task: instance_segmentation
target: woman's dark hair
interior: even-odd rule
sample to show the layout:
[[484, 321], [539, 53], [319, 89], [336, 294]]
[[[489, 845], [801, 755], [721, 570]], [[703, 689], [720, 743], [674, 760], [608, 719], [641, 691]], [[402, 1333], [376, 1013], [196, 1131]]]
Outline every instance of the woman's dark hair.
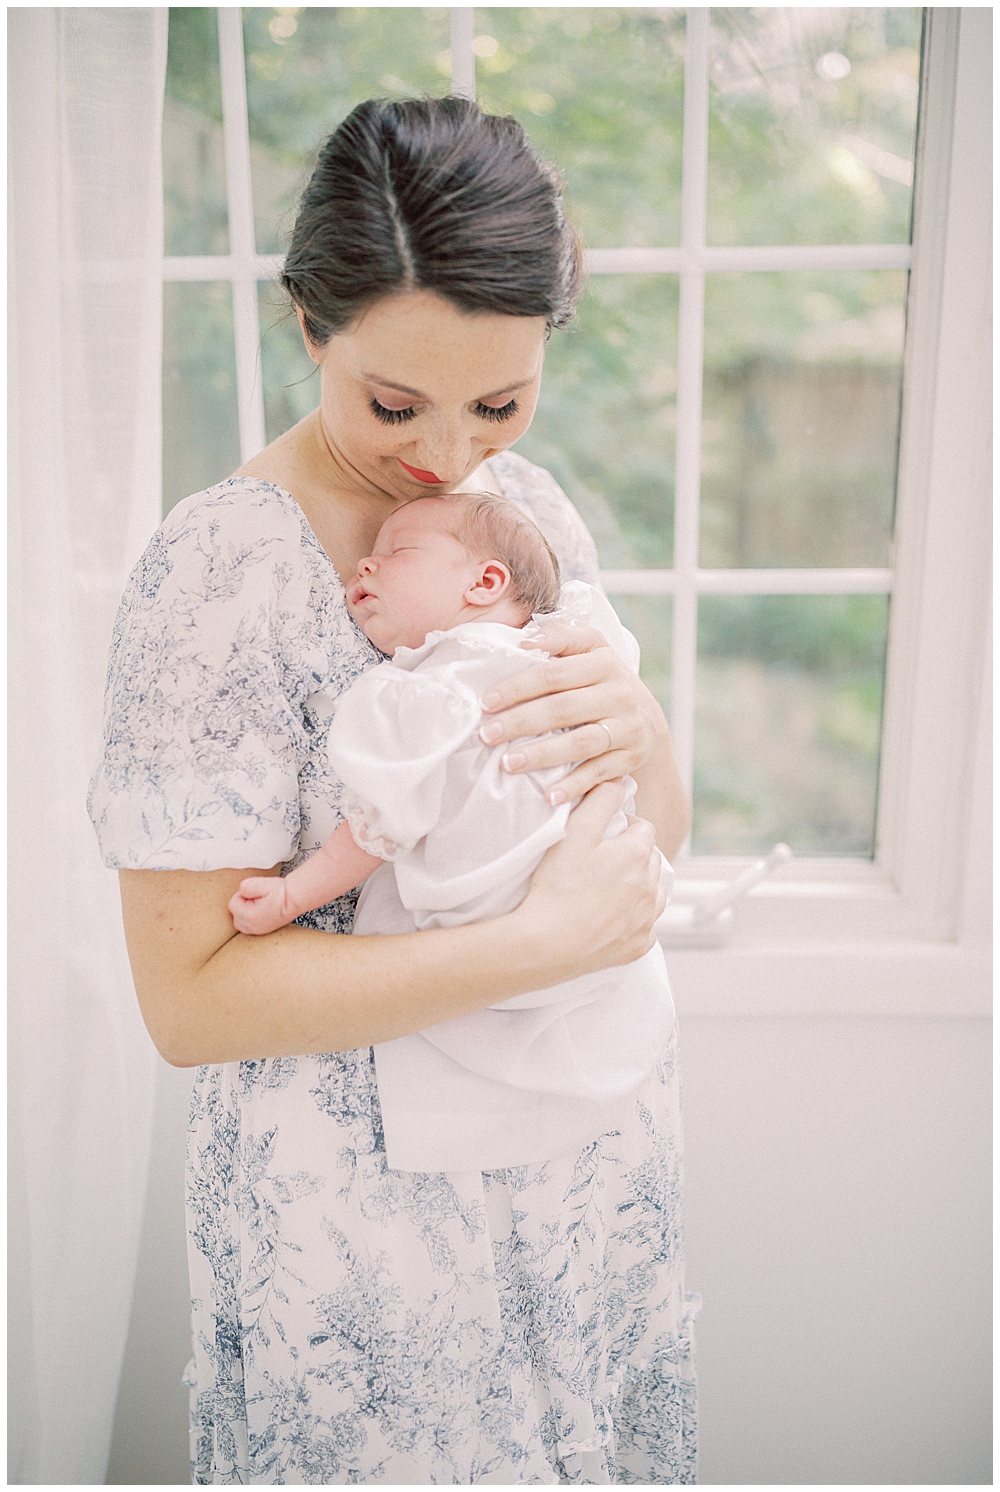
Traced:
[[563, 217], [560, 180], [535, 152], [521, 126], [513, 118], [483, 114], [475, 103], [460, 97], [394, 102], [375, 98], [358, 105], [323, 145], [316, 168], [303, 195], [280, 282], [303, 313], [308, 337], [319, 348], [378, 299], [406, 290], [432, 290], [462, 310], [545, 317], [553, 327], [570, 321], [582, 282], [582, 253], [576, 233]]

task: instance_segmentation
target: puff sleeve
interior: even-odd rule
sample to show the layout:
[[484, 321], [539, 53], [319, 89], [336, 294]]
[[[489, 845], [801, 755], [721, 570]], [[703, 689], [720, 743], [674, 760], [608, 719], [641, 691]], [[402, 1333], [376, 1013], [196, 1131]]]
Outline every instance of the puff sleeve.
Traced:
[[154, 536], [129, 581], [117, 618], [107, 679], [104, 756], [92, 779], [88, 805], [106, 864], [115, 868], [208, 870], [271, 865], [295, 857], [301, 828], [300, 777], [310, 757], [310, 695], [338, 689], [338, 641], [358, 647], [350, 638], [338, 639], [338, 628], [354, 629], [341, 603], [336, 575], [291, 498], [268, 485], [237, 478], [177, 506]]

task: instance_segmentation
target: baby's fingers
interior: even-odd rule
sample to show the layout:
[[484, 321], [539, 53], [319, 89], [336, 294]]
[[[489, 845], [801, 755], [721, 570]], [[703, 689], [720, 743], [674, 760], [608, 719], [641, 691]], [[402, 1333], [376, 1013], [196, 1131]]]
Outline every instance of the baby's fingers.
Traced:
[[244, 879], [240, 884], [239, 889], [229, 906], [238, 899], [244, 901], [254, 901], [274, 893], [276, 877], [252, 877]]
[[236, 894], [228, 905], [236, 930], [242, 934], [262, 935], [275, 931], [285, 923], [280, 911], [268, 903], [259, 899], [254, 901], [244, 901]]

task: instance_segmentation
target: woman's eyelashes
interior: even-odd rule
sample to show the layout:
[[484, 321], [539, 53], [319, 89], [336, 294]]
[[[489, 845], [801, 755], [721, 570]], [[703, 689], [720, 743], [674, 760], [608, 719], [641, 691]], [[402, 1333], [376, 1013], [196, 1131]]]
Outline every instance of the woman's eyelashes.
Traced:
[[371, 410], [377, 419], [385, 425], [398, 425], [406, 422], [414, 418], [417, 411], [411, 407], [399, 409], [390, 409], [380, 403], [374, 396], [370, 403]]
[[512, 398], [507, 404], [499, 407], [489, 406], [477, 401], [475, 412], [479, 417], [495, 422], [505, 421], [517, 413], [519, 408], [516, 398]]
[[[411, 406], [400, 409], [391, 409], [380, 403], [376, 397], [371, 398], [370, 407], [376, 418], [385, 425], [399, 425], [415, 418], [418, 411]], [[518, 413], [519, 407], [516, 398], [512, 398], [507, 404], [497, 407], [477, 402], [475, 406], [475, 415], [492, 422], [501, 422], [509, 419]]]

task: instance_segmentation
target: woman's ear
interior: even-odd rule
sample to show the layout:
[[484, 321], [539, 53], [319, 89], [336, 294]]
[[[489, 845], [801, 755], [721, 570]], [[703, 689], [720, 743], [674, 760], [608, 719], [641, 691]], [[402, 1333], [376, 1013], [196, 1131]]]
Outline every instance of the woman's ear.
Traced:
[[314, 363], [318, 364], [322, 363], [323, 350], [317, 347], [311, 340], [306, 329], [304, 312], [301, 307], [296, 304], [295, 309], [307, 354]]
[[477, 573], [477, 580], [466, 590], [463, 599], [466, 604], [477, 606], [486, 606], [494, 604], [504, 596], [510, 585], [510, 570], [499, 561], [490, 561], [481, 565]]

